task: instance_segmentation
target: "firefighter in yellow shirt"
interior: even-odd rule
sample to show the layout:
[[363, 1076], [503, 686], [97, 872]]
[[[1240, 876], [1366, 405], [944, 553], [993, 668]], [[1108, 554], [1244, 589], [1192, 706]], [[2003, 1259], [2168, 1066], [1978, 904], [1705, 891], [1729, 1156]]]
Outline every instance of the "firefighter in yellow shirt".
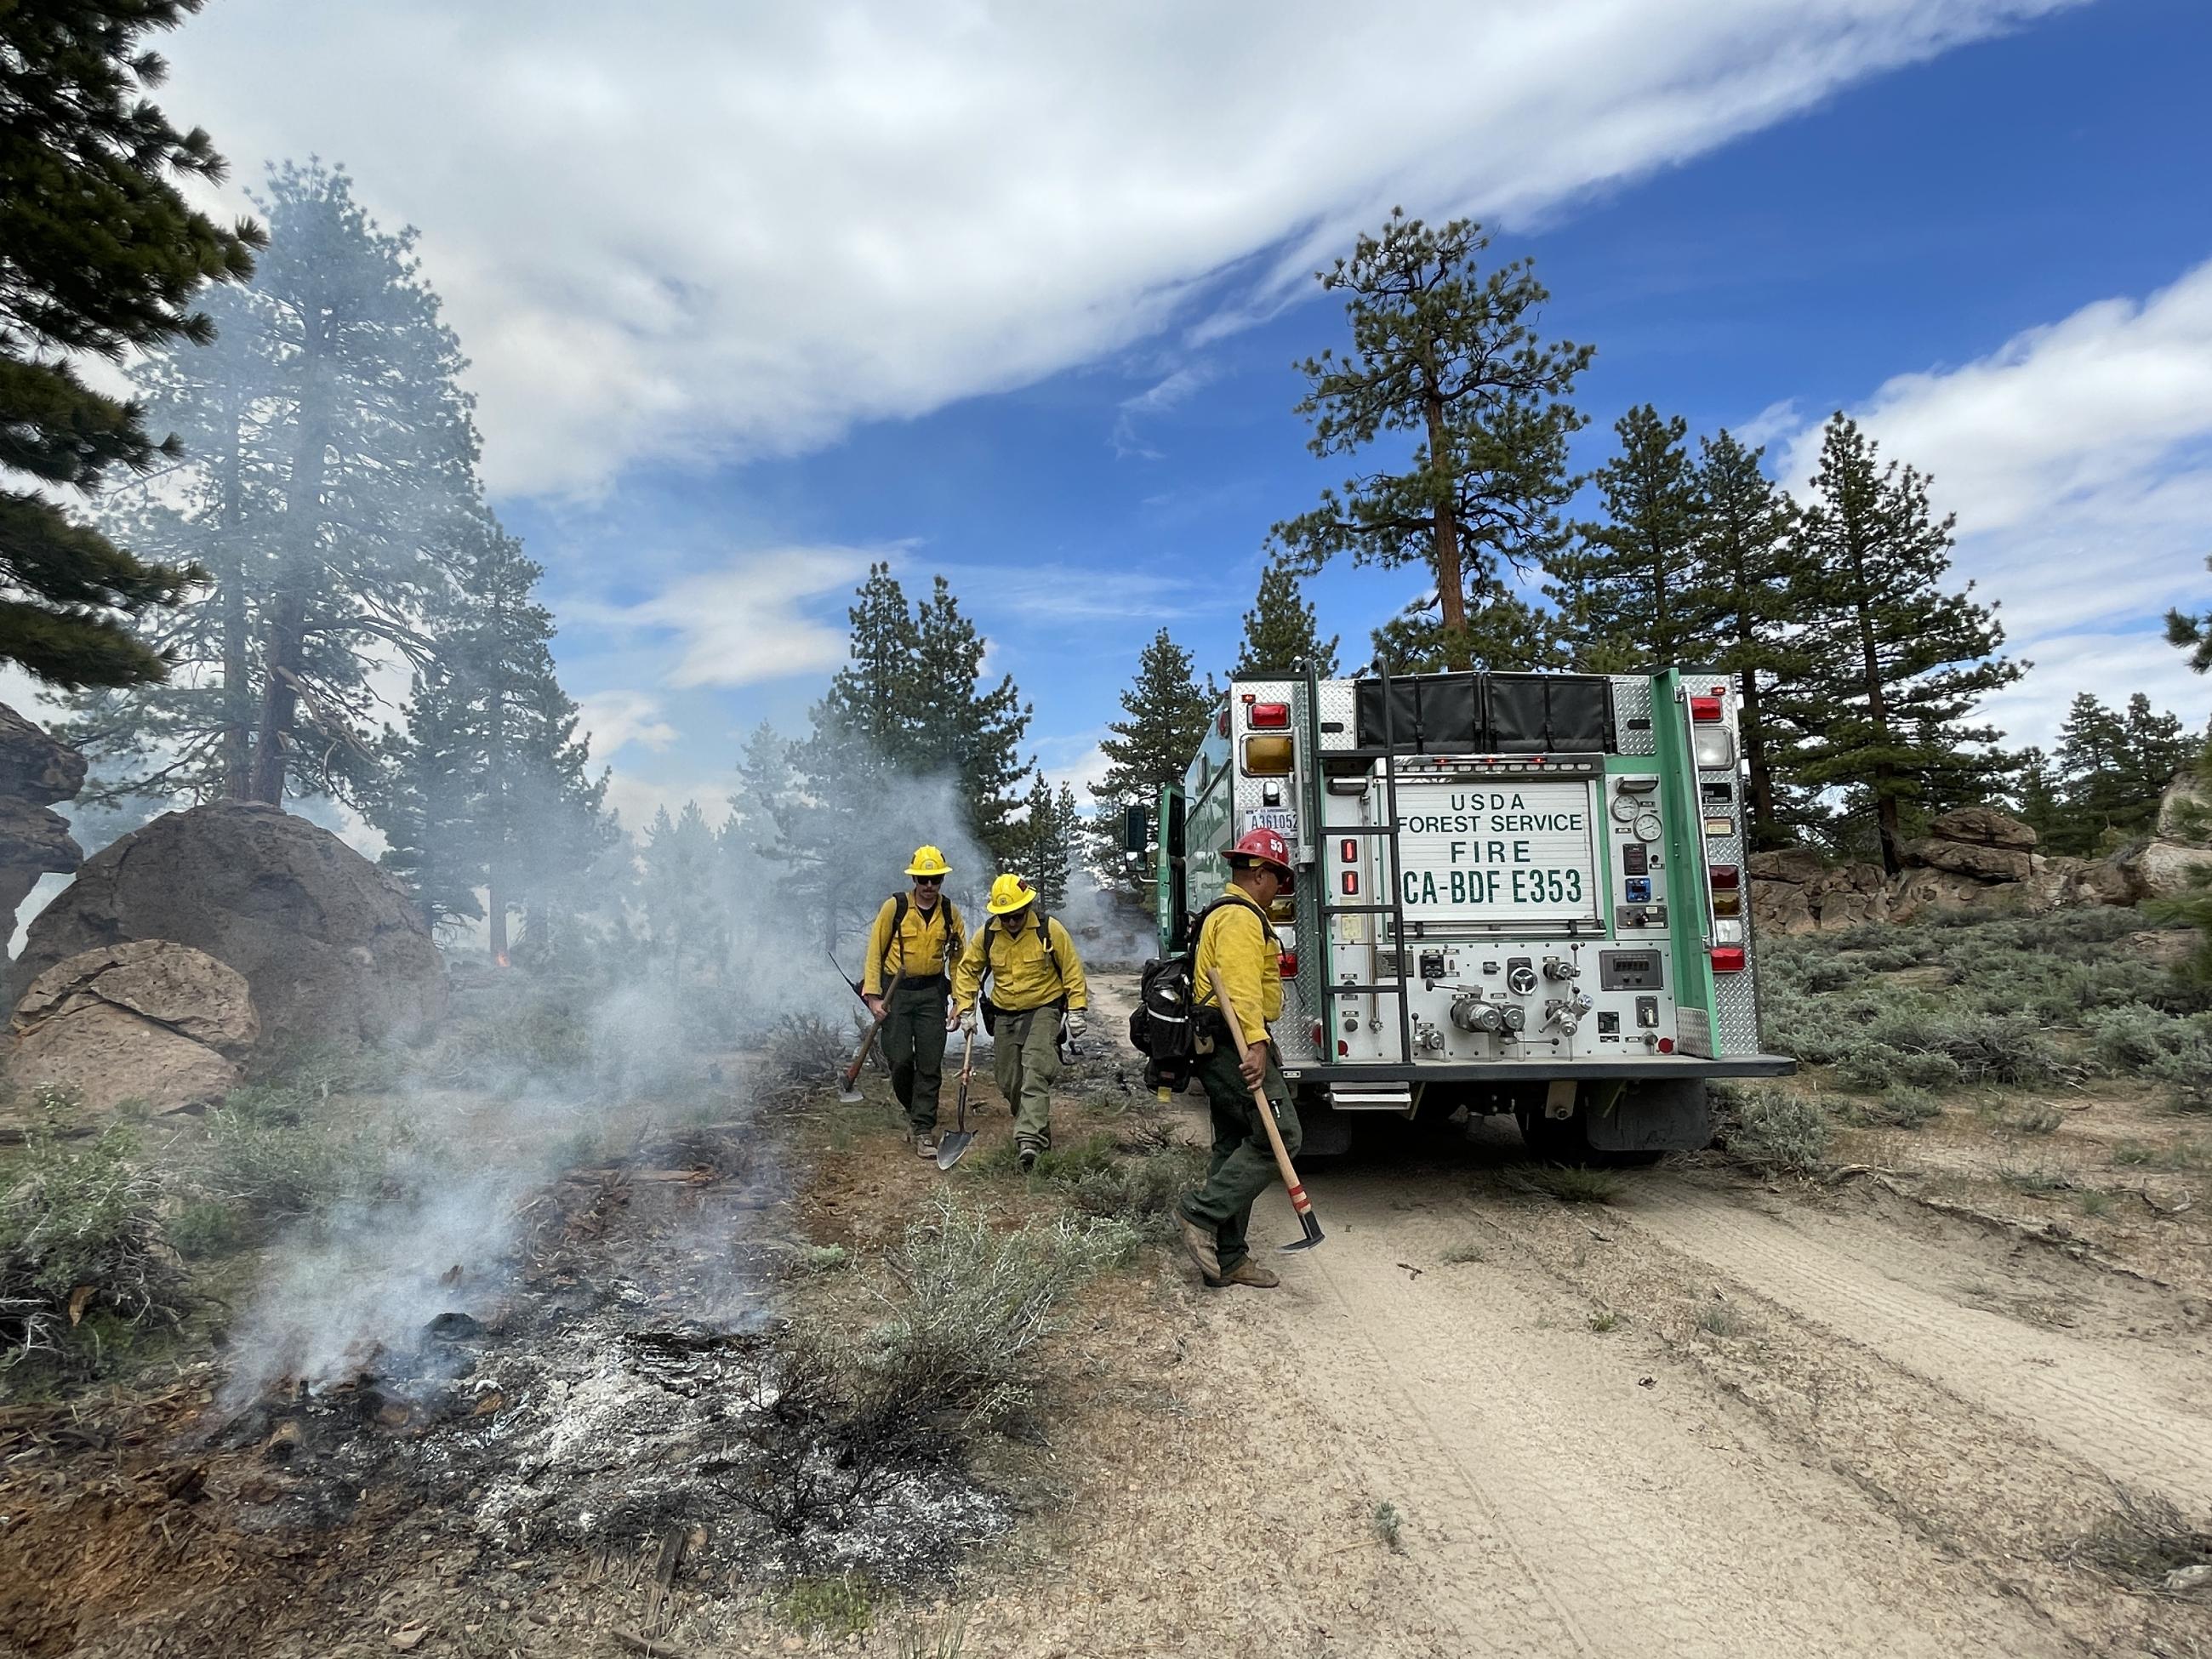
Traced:
[[[951, 973], [963, 948], [963, 926], [956, 905], [941, 892], [950, 868], [937, 846], [919, 847], [905, 872], [913, 881], [912, 891], [887, 897], [876, 916], [869, 940], [862, 988], [870, 1010], [884, 1021], [879, 1041], [890, 1066], [894, 1092], [907, 1115], [919, 1156], [933, 1160], [937, 1155], [935, 1132], [948, 1023], [946, 1011]], [[884, 988], [895, 976], [899, 981], [886, 1006]]]
[[[1199, 1011], [1200, 1046], [1212, 1040], [1211, 1052], [1200, 1054], [1195, 1070], [1208, 1097], [1214, 1138], [1206, 1182], [1181, 1201], [1178, 1212], [1185, 1247], [1209, 1285], [1276, 1286], [1279, 1276], [1249, 1259], [1245, 1235], [1254, 1200], [1278, 1178], [1277, 1166], [1252, 1094], [1261, 1088], [1272, 1106], [1287, 1154], [1295, 1158], [1303, 1139], [1295, 1107], [1277, 1065], [1267, 1024], [1282, 1012], [1279, 947], [1267, 910], [1273, 898], [1291, 888], [1295, 872], [1285, 838], [1269, 828], [1250, 830], [1226, 852], [1231, 877], [1222, 899], [1202, 917], [1194, 957], [1194, 1000]], [[1212, 987], [1217, 971], [1242, 1025], [1250, 1057], [1243, 1064]]]
[[[1033, 1168], [1038, 1154], [1050, 1147], [1049, 1088], [1060, 1069], [1059, 1049], [1063, 1024], [1071, 1041], [1084, 1035], [1088, 1000], [1085, 973], [1073, 941], [1061, 924], [1036, 910], [1034, 890], [1018, 875], [1002, 874], [994, 880], [987, 904], [991, 918], [970, 939], [954, 978], [951, 1024], [972, 1032], [979, 997], [987, 1004], [994, 1045], [994, 1076], [1004, 1097], [1015, 1112], [1014, 1136], [1024, 1170]], [[982, 994], [987, 973], [990, 993]]]

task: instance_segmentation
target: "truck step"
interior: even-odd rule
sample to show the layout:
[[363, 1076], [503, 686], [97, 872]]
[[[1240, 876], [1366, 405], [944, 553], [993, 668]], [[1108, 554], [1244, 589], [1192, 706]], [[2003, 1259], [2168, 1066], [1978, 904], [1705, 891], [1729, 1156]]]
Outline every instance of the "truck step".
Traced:
[[1410, 1117], [1414, 1110], [1410, 1085], [1398, 1083], [1337, 1085], [1328, 1091], [1330, 1107], [1340, 1111], [1364, 1111], [1392, 1112]]

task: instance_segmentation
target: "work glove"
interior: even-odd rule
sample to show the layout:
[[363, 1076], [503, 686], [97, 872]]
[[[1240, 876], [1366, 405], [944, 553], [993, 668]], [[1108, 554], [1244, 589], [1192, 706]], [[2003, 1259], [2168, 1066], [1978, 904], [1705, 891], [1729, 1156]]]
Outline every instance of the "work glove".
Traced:
[[1086, 1033], [1087, 1023], [1084, 1011], [1070, 1011], [1066, 1018], [1065, 1028], [1066, 1036], [1071, 1042], [1081, 1039]]

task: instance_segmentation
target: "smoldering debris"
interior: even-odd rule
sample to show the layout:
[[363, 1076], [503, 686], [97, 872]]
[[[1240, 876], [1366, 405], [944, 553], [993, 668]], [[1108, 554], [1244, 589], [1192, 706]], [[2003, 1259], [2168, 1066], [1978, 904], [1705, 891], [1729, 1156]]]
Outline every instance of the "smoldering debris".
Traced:
[[[562, 1182], [533, 1218], [501, 1292], [469, 1303], [468, 1276], [432, 1287], [450, 1303], [381, 1345], [346, 1376], [278, 1379], [225, 1416], [211, 1443], [257, 1456], [258, 1522], [268, 1530], [342, 1524], [372, 1492], [405, 1491], [412, 1524], [522, 1557], [550, 1545], [588, 1551], [643, 1547], [678, 1529], [698, 1538], [685, 1570], [757, 1577], [859, 1571], [887, 1583], [912, 1583], [945, 1571], [964, 1548], [1009, 1529], [1011, 1508], [921, 1440], [884, 1446], [856, 1479], [846, 1449], [794, 1446], [777, 1421], [787, 1364], [766, 1301], [789, 1251], [752, 1234], [717, 1236], [711, 1188], [610, 1170]], [[793, 1480], [821, 1498], [792, 1509], [780, 1497]]]

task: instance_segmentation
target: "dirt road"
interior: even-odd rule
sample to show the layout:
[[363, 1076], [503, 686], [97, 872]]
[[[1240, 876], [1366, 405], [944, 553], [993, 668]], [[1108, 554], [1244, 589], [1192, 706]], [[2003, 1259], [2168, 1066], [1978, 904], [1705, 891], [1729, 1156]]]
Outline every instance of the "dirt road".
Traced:
[[[2212, 1368], [2202, 1304], [1861, 1191], [1814, 1200], [1695, 1173], [1634, 1172], [1606, 1208], [1530, 1194], [1516, 1137], [1487, 1129], [1451, 1153], [1317, 1167], [1309, 1178], [1330, 1235], [1321, 1250], [1280, 1258], [1282, 1290], [1199, 1293], [1161, 1405], [1133, 1417], [1112, 1519], [1070, 1540], [1091, 1592], [1006, 1650], [1362, 1655], [2026, 1655], [2210, 1652], [2205, 1607], [2124, 1593], [2086, 1559], [2130, 1493], [2162, 1495], [2202, 1522], [2212, 1510]], [[1255, 1239], [1296, 1236], [1279, 1194], [1255, 1218]]]

